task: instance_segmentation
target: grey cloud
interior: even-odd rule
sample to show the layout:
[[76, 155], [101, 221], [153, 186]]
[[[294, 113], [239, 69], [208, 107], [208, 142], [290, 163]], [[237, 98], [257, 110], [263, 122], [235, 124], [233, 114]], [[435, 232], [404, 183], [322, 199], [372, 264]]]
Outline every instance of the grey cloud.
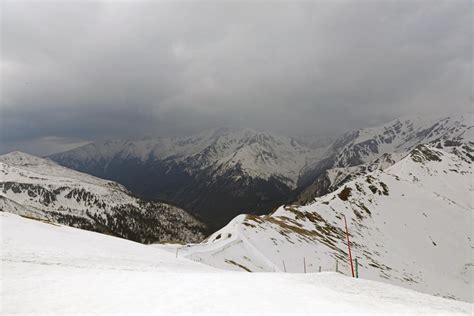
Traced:
[[108, 2], [62, 3], [2, 2], [1, 54], [0, 152], [23, 146], [37, 153], [41, 143], [64, 143], [68, 138], [72, 143], [106, 137], [139, 137], [145, 134], [160, 135], [184, 134], [210, 127], [226, 125], [251, 127], [288, 134], [337, 133], [390, 119], [400, 115], [472, 110], [472, 1], [418, 2], [339, 1], [289, 2], [178, 2], [112, 3]]

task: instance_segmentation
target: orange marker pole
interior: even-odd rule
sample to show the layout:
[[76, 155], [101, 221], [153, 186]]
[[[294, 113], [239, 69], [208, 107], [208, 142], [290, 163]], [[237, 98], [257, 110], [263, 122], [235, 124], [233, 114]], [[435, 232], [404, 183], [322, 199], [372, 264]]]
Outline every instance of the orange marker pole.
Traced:
[[348, 249], [350, 265], [351, 267], [352, 277], [355, 277], [354, 273], [354, 269], [352, 259], [352, 257], [350, 243], [348, 230], [346, 218], [344, 214], [342, 215], [344, 219], [346, 233]]

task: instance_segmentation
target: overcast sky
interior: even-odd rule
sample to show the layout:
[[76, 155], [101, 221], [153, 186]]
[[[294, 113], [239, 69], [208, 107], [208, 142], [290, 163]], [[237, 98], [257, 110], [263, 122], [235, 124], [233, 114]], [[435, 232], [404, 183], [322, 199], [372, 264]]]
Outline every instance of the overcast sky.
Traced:
[[147, 135], [182, 135], [217, 126], [249, 127], [285, 134], [333, 134], [380, 123], [402, 115], [463, 112], [472, 110], [472, 1], [343, 1], [225, 2], [221, 1], [129, 2], [7, 2], [2, 0], [1, 29], [0, 154], [16, 149], [43, 155], [70, 148], [85, 141], [103, 138], [135, 138]]

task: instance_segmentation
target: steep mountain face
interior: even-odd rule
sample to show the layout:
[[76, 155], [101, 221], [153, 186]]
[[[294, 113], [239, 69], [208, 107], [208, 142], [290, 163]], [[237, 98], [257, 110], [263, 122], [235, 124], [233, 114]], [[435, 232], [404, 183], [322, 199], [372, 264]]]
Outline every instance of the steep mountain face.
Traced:
[[145, 200], [134, 196], [121, 185], [114, 182], [101, 179], [63, 167], [52, 161], [19, 152], [14, 152], [0, 157], [0, 210], [21, 215], [89, 230], [97, 231], [145, 243], [164, 241], [196, 242], [203, 239], [205, 226], [183, 210], [174, 206], [159, 202]]
[[297, 272], [338, 271], [347, 275], [351, 274], [348, 262], [348, 250], [344, 222], [346, 217], [352, 248], [352, 257], [357, 260], [359, 277], [387, 282], [433, 294], [472, 302], [473, 259], [472, 219], [474, 215], [473, 192], [472, 156], [467, 155], [473, 147], [466, 148], [464, 143], [439, 149], [432, 146], [418, 145], [403, 158], [384, 170], [377, 169], [347, 182], [337, 190], [322, 197], [305, 206], [282, 206], [269, 216], [240, 215], [221, 230], [213, 234], [203, 243], [181, 248], [180, 253], [194, 260], [224, 269], [255, 271], [280, 271]]
[[291, 191], [296, 188], [301, 169], [310, 161], [321, 155], [321, 150], [313, 149], [301, 145], [293, 139], [247, 129], [242, 130], [214, 129], [189, 137], [148, 139], [136, 141], [110, 141], [99, 143], [92, 143], [70, 151], [53, 155], [50, 158], [64, 166], [101, 177], [119, 182], [135, 193], [168, 201], [184, 206], [206, 222], [218, 227], [225, 225], [231, 218], [244, 211], [255, 214], [262, 214], [284, 202]]
[[326, 170], [311, 183], [303, 188], [298, 194], [296, 198], [292, 202], [293, 204], [304, 205], [312, 202], [317, 197], [319, 197], [336, 190], [344, 184], [349, 181], [356, 179], [356, 178], [376, 170], [383, 170], [392, 165], [406, 155], [406, 153], [392, 153], [390, 154], [386, 153], [374, 160], [368, 163], [350, 167], [346, 167], [330, 168]]
[[417, 145], [424, 144], [431, 144], [440, 148], [455, 148], [464, 152], [465, 157], [473, 156], [471, 151], [474, 128], [474, 116], [470, 114], [441, 118], [427, 118], [415, 117], [399, 119], [382, 126], [354, 131], [346, 134], [335, 141], [323, 159], [306, 166], [298, 183], [297, 197], [293, 199], [295, 203], [304, 204], [310, 202], [316, 197], [332, 192], [346, 182], [376, 169], [384, 169], [398, 161]]

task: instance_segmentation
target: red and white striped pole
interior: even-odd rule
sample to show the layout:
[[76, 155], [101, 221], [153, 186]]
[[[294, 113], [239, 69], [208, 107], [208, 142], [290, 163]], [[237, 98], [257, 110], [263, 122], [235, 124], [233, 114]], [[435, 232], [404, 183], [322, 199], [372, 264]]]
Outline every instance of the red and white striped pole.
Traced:
[[352, 277], [355, 277], [353, 264], [352, 259], [352, 257], [350, 243], [348, 229], [346, 218], [344, 214], [342, 214], [342, 215], [344, 219], [346, 233], [348, 249], [350, 265], [351, 267]]

